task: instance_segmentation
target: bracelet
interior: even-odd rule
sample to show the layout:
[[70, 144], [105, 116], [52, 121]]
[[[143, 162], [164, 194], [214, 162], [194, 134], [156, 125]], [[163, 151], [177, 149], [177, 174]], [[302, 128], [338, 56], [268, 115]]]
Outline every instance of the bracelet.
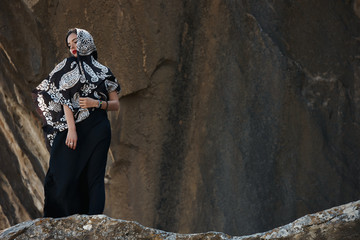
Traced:
[[102, 104], [102, 101], [100, 100], [98, 100], [98, 107], [96, 108], [101, 108]]
[[109, 110], [108, 109], [108, 101], [106, 101], [106, 107], [105, 111]]

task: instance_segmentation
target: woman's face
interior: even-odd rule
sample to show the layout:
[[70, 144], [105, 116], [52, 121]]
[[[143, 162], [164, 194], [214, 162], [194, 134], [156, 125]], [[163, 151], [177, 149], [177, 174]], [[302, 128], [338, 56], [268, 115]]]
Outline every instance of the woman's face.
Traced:
[[70, 51], [73, 56], [77, 57], [77, 35], [75, 33], [71, 33], [68, 37], [67, 42], [68, 42], [68, 46]]

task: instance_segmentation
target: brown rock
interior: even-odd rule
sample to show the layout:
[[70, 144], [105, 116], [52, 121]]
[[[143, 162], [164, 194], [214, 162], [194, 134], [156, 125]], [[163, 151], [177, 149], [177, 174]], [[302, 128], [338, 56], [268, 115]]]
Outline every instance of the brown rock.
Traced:
[[42, 134], [39, 127], [39, 123], [34, 114], [32, 109], [30, 91], [32, 84], [45, 73], [43, 68], [50, 65], [42, 60], [46, 58], [53, 59], [48, 53], [42, 51], [42, 47], [51, 49], [49, 43], [44, 41], [40, 36], [42, 32], [38, 27], [33, 15], [21, 1], [0, 1], [0, 8], [0, 87], [0, 211], [0, 228], [4, 228], [26, 220], [41, 216], [43, 204], [43, 193], [42, 180], [45, 176], [44, 172], [47, 167], [47, 160], [49, 155], [42, 140]]
[[0, 214], [0, 229], [29, 219], [41, 217], [43, 196], [42, 183], [47, 166], [48, 156], [41, 135], [40, 127], [31, 106], [30, 90], [41, 81], [57, 62], [68, 55], [64, 37], [67, 29], [76, 26], [89, 30], [93, 35], [99, 51], [99, 60], [110, 67], [121, 83], [123, 90], [120, 100], [122, 110], [110, 114], [113, 135], [108, 167], [106, 214], [112, 217], [134, 220], [144, 225], [168, 231], [187, 233], [213, 230], [239, 235], [265, 231], [292, 221], [306, 214], [360, 199], [360, 165], [358, 159], [360, 152], [360, 72], [358, 44], [360, 33], [357, 1], [318, 0], [292, 1], [188, 1], [113, 1], [101, 0], [89, 2], [85, 0], [67, 1], [26, 0], [0, 1]]
[[264, 233], [255, 234], [250, 236], [234, 237], [221, 233], [213, 232], [193, 234], [183, 234], [171, 233], [145, 227], [134, 221], [127, 221], [110, 218], [104, 215], [96, 215], [92, 216], [84, 215], [75, 215], [65, 218], [54, 219], [50, 218], [38, 219], [31, 221], [25, 222], [4, 230], [0, 234], [0, 238], [5, 240], [16, 239], [18, 240], [27, 239], [39, 240], [44, 239], [132, 239], [199, 239], [226, 239], [243, 240], [272, 239], [305, 240], [309, 239], [318, 240], [322, 239], [343, 240], [356, 240], [360, 238], [360, 201], [358, 201], [306, 216], [305, 216], [289, 224]]

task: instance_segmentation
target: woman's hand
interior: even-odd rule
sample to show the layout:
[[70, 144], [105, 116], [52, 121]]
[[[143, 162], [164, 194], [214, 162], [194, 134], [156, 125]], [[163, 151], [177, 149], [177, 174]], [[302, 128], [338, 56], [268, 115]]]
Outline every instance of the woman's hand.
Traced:
[[99, 103], [98, 104], [98, 100], [87, 97], [80, 97], [79, 99], [80, 107], [83, 108], [97, 108]]
[[64, 110], [65, 114], [66, 122], [67, 120], [68, 130], [67, 137], [65, 143], [69, 148], [74, 150], [76, 148], [77, 142], [77, 134], [76, 129], [75, 122], [72, 111], [71, 110], [67, 105], [63, 105]]
[[65, 144], [71, 149], [75, 150], [77, 143], [77, 133], [75, 129], [68, 129], [67, 137], [66, 140]]

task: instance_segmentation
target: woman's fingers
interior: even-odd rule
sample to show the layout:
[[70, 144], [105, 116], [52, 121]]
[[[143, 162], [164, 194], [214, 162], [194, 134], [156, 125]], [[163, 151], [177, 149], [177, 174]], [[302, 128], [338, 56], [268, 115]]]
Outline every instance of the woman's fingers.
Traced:
[[80, 97], [79, 99], [79, 103], [81, 108], [84, 108], [84, 104], [85, 98]]
[[87, 97], [80, 97], [79, 99], [79, 103], [81, 108], [89, 108], [98, 107], [98, 104], [99, 100]]
[[68, 131], [68, 134], [65, 142], [66, 146], [67, 146], [71, 149], [75, 150], [77, 145], [77, 135], [75, 131]]
[[89, 102], [90, 102], [90, 98], [88, 98], [80, 97], [79, 99], [80, 107], [83, 108], [88, 108], [90, 107]]
[[74, 141], [70, 148], [74, 150], [76, 149], [76, 147], [77, 141]]
[[79, 103], [81, 108], [84, 108], [84, 104], [85, 98], [79, 98]]
[[68, 141], [66, 144], [69, 148], [75, 150], [76, 149], [77, 141], [75, 140], [71, 140], [73, 141]]
[[66, 144], [69, 148], [74, 150], [76, 147], [76, 140], [68, 140], [67, 139]]

